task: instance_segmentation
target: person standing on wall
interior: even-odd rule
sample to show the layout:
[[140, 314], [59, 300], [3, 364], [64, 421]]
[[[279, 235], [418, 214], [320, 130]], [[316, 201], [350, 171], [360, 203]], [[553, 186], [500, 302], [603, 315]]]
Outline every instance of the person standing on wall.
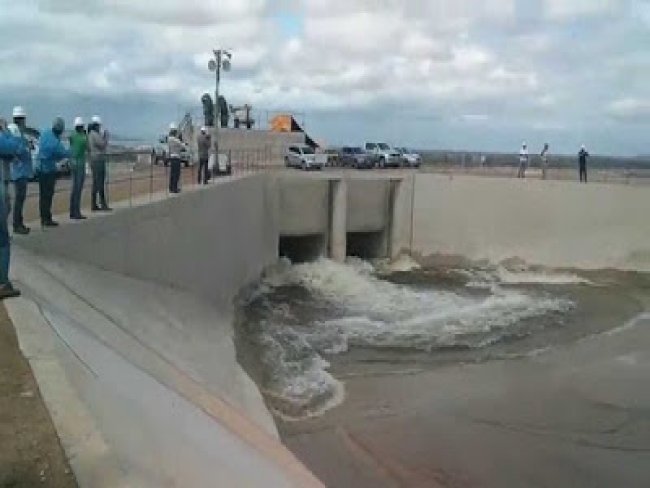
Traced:
[[65, 129], [65, 125], [64, 121], [61, 117], [57, 117], [54, 121], [51, 129], [42, 131], [39, 142], [39, 163], [40, 168], [39, 175], [39, 204], [41, 223], [42, 227], [55, 227], [59, 225], [57, 222], [53, 221], [51, 208], [55, 190], [57, 171], [57, 162], [63, 159], [71, 157], [71, 152], [65, 148], [61, 141], [61, 137]]
[[30, 145], [17, 124], [13, 123], [8, 126], [9, 132], [14, 136], [19, 143], [20, 147], [18, 155], [12, 159], [10, 171], [11, 179], [14, 184], [15, 201], [13, 211], [13, 228], [14, 234], [21, 235], [29, 234], [30, 229], [24, 225], [23, 213], [23, 209], [27, 191], [28, 182], [33, 176], [33, 171], [32, 156], [29, 149]]
[[210, 147], [211, 147], [211, 137], [208, 133], [207, 127], [201, 127], [197, 142], [198, 146], [199, 165], [198, 174], [198, 183], [207, 184], [209, 179], [209, 172], [208, 167]]
[[541, 176], [543, 180], [547, 179], [548, 161], [548, 157], [550, 148], [548, 143], [545, 143], [542, 151], [540, 157], [541, 155], [541, 164], [542, 176]]
[[[4, 199], [4, 208], [5, 216], [7, 219], [11, 211], [11, 198], [9, 189], [10, 183], [10, 171], [11, 163], [15, 157], [15, 154], [11, 154], [7, 153], [6, 155], [0, 157], [0, 171], [1, 173], [0, 178], [3, 182], [2, 195]], [[7, 138], [11, 137], [11, 133], [9, 132], [7, 122], [4, 118], [0, 118], [0, 134]]]
[[578, 154], [579, 160], [579, 172], [580, 182], [587, 183], [587, 160], [590, 155], [587, 151], [585, 145], [582, 145], [580, 150]]
[[89, 150], [89, 143], [82, 117], [76, 117], [74, 123], [74, 132], [69, 136], [70, 148], [72, 154], [71, 165], [72, 187], [70, 198], [70, 218], [74, 220], [82, 220], [87, 218], [81, 214], [81, 198], [85, 177], [86, 158]]
[[529, 160], [529, 153], [527, 148], [527, 144], [524, 142], [520, 151], [519, 156], [519, 167], [518, 171], [517, 178], [525, 178], [525, 175]]
[[[100, 117], [96, 115], [92, 117], [89, 127], [88, 141], [91, 164], [92, 178], [91, 211], [95, 212], [100, 211], [110, 211], [112, 210], [108, 205], [105, 194], [106, 174], [106, 152], [109, 136], [108, 131], [102, 129], [102, 121]], [[100, 206], [98, 206], [97, 201], [98, 196], [100, 201]]]
[[169, 127], [170, 129], [167, 141], [170, 164], [169, 193], [180, 193], [179, 184], [181, 169], [181, 154], [184, 144], [179, 136], [178, 129], [175, 123], [171, 123]]
[[[6, 187], [4, 179], [9, 177], [3, 170], [0, 174], [0, 206], [0, 299], [15, 297], [20, 296], [20, 291], [14, 288], [9, 279], [10, 253], [10, 240], [7, 221], [8, 219], [8, 211], [4, 194]], [[20, 139], [9, 133], [5, 126], [5, 122], [3, 119], [0, 125], [0, 158], [5, 158], [12, 159], [19, 156], [21, 152], [21, 148]]]
[[15, 234], [27, 234], [30, 230], [23, 224], [23, 209], [26, 196], [28, 182], [33, 176], [33, 153], [35, 149], [33, 136], [28, 136], [27, 127], [27, 113], [23, 106], [15, 106], [12, 111], [13, 122], [18, 128], [21, 138], [24, 142], [27, 152], [14, 161], [11, 170], [11, 178], [14, 183], [14, 189], [15, 197], [13, 213], [13, 225]]

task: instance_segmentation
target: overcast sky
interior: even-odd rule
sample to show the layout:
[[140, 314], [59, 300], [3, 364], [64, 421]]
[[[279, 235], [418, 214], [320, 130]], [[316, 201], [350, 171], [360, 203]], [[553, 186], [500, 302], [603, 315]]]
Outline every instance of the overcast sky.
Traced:
[[233, 70], [224, 77], [222, 89], [231, 104], [251, 103], [256, 109], [305, 111], [307, 127], [314, 137], [338, 145], [376, 139], [421, 148], [462, 148], [484, 150], [516, 150], [524, 139], [534, 149], [547, 140], [557, 152], [574, 152], [584, 142], [593, 152], [633, 155], [650, 151], [650, 0], [155, 0], [0, 0], [0, 67], [0, 115], [8, 116], [14, 104], [25, 105], [35, 126], [43, 126], [59, 113], [70, 123], [75, 115], [101, 114], [114, 133], [146, 138], [159, 133], [186, 108], [199, 107], [200, 94], [213, 89], [213, 78], [206, 66], [213, 47], [228, 47], [233, 51]]

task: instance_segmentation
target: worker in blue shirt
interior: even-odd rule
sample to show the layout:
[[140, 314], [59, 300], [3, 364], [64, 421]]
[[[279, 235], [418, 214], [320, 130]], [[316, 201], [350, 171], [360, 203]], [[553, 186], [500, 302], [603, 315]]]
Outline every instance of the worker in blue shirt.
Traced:
[[24, 235], [29, 234], [30, 229], [24, 225], [23, 212], [24, 203], [26, 198], [27, 188], [28, 182], [33, 176], [32, 156], [29, 147], [29, 143], [17, 124], [13, 123], [8, 126], [9, 131], [19, 142], [20, 147], [19, 153], [11, 162], [10, 177], [14, 184], [15, 198], [13, 209], [13, 228], [14, 234], [19, 234]]
[[[5, 180], [10, 177], [4, 170], [0, 172], [0, 299], [15, 297], [20, 295], [19, 291], [13, 287], [9, 279], [10, 253], [10, 241], [7, 223], [8, 213], [8, 209], [5, 192], [6, 190]], [[14, 158], [18, 156], [20, 152], [20, 143], [18, 139], [9, 132], [3, 121], [0, 125], [0, 158]]]
[[51, 207], [55, 189], [57, 166], [57, 162], [63, 159], [71, 157], [71, 152], [65, 147], [61, 141], [61, 137], [65, 129], [65, 124], [63, 118], [57, 117], [52, 124], [52, 128], [42, 131], [39, 141], [39, 189], [40, 193], [39, 204], [41, 223], [42, 227], [55, 227], [60, 225], [52, 219]]

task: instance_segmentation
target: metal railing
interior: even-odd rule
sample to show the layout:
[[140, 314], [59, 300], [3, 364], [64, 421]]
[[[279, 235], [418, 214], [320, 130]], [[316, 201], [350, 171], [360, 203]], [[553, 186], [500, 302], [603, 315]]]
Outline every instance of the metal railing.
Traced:
[[[107, 154], [107, 167], [105, 187], [106, 197], [109, 205], [131, 206], [149, 201], [162, 199], [169, 196], [170, 166], [161, 161], [156, 164], [150, 150], [126, 150]], [[271, 147], [260, 147], [243, 150], [232, 150], [227, 152], [230, 172], [219, 174], [214, 171], [208, 185], [213, 184], [224, 178], [232, 178], [278, 168], [271, 158]], [[70, 175], [65, 173], [58, 176], [53, 200], [52, 209], [53, 215], [68, 215], [72, 182]], [[25, 222], [39, 221], [39, 182], [35, 179], [29, 182], [23, 214]], [[182, 162], [179, 183], [180, 191], [193, 189], [203, 185], [198, 180], [198, 161], [192, 156], [191, 161], [186, 163]], [[82, 214], [90, 214], [91, 207], [92, 175], [88, 164], [82, 195], [81, 208]], [[11, 186], [12, 202], [14, 193], [13, 184]]]

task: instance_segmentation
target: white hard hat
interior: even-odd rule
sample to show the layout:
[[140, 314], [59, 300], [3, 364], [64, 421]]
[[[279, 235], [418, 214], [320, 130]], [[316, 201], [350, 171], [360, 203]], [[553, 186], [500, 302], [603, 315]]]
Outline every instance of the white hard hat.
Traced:
[[582, 151], [583, 150], [587, 149], [586, 148], [586, 147], [583, 143], [581, 146]]
[[173, 122], [169, 124], [169, 130], [177, 130], [178, 128], [177, 124]]
[[100, 117], [101, 116], [95, 115], [93, 117], [92, 115], [91, 121], [92, 123], [100, 125], [102, 124], [102, 121]]
[[78, 116], [74, 120], [74, 127], [84, 126], [84, 123], [83, 118]]
[[206, 126], [202, 126], [200, 129], [200, 131], [204, 133], [207, 132], [207, 128]]
[[12, 111], [12, 115], [14, 118], [21, 117], [25, 118], [27, 115], [25, 109], [21, 106], [15, 106]]
[[16, 137], [20, 137], [21, 135], [20, 130], [17, 124], [13, 123], [10, 123], [7, 128], [12, 135]]

